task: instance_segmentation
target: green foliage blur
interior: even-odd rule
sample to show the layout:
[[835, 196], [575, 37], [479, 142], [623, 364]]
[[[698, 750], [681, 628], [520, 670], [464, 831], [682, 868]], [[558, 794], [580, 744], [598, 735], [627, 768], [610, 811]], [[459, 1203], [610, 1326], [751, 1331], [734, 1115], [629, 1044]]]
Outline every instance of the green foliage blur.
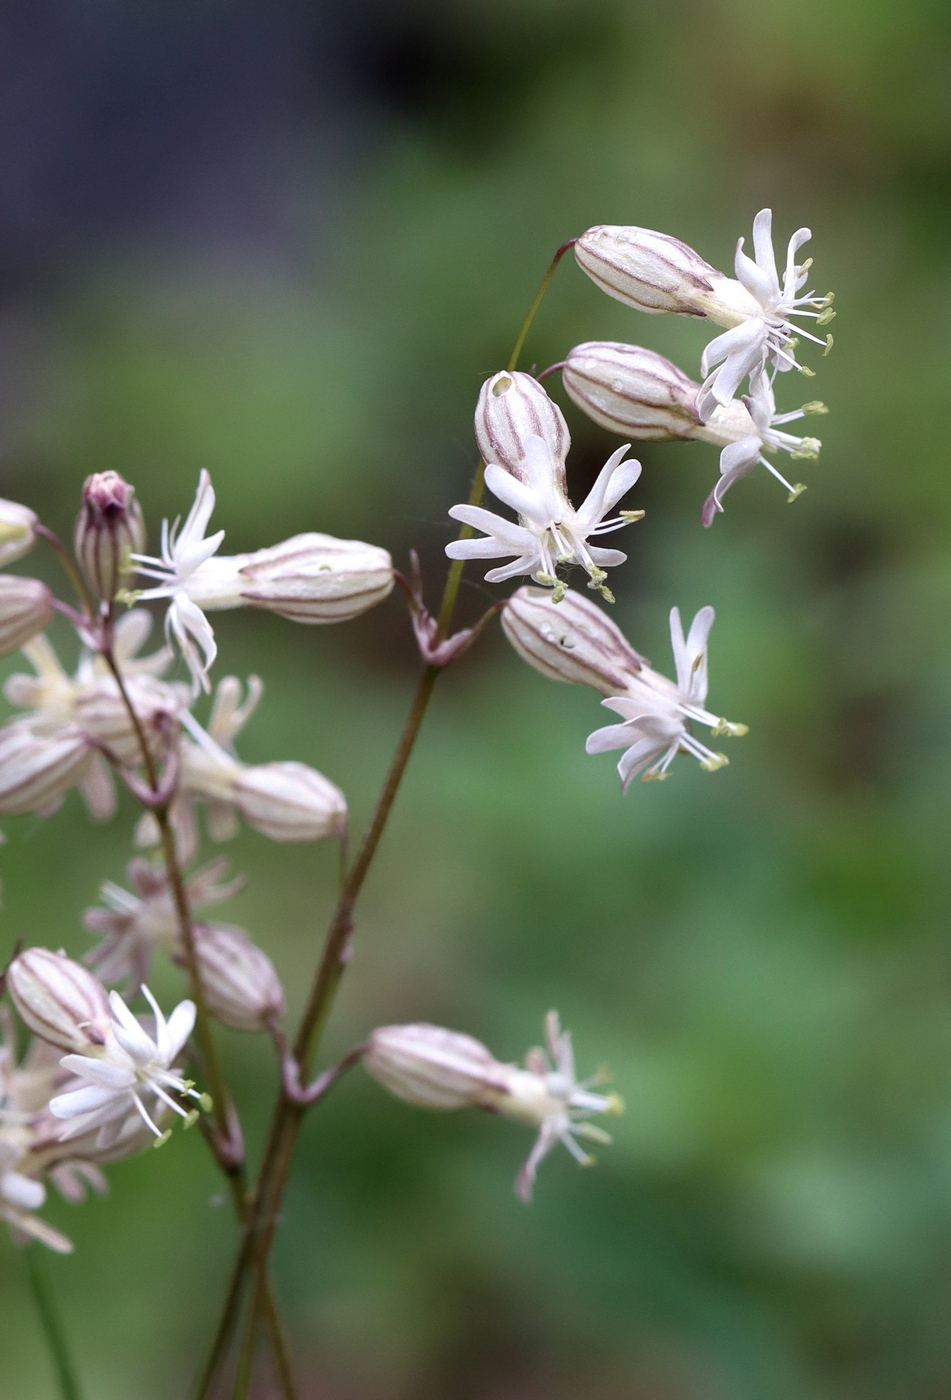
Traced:
[[[473, 1033], [510, 1060], [537, 1041], [549, 1005], [572, 1027], [582, 1072], [607, 1062], [628, 1110], [592, 1172], [558, 1151], [544, 1164], [531, 1210], [510, 1189], [531, 1138], [517, 1125], [476, 1114], [430, 1115], [392, 1100], [357, 1069], [307, 1122], [279, 1233], [275, 1272], [307, 1398], [360, 1400], [934, 1400], [951, 1392], [951, 1011], [947, 922], [951, 578], [947, 387], [951, 368], [951, 10], [931, 0], [447, 0], [394, 8], [423, 76], [347, 149], [333, 207], [321, 207], [308, 141], [289, 151], [295, 257], [273, 260], [237, 246], [209, 259], [170, 239], [88, 249], [36, 311], [35, 356], [19, 367], [3, 432], [2, 490], [67, 534], [85, 473], [114, 467], [135, 482], [151, 528], [188, 509], [200, 467], [211, 470], [230, 553], [313, 528], [421, 553], [430, 601], [442, 587], [448, 506], [464, 498], [475, 460], [470, 418], [482, 377], [501, 366], [553, 249], [594, 222], [639, 224], [677, 234], [725, 271], [759, 207], [773, 207], [778, 246], [802, 223], [814, 229], [815, 287], [837, 293], [834, 353], [803, 351], [817, 378], [781, 377], [780, 408], [818, 397], [829, 404], [820, 463], [794, 463], [810, 489], [792, 506], [763, 470], [736, 486], [709, 532], [698, 515], [718, 468], [714, 447], [643, 443], [628, 564], [612, 576], [618, 622], [662, 671], [670, 665], [666, 612], [712, 604], [711, 707], [751, 726], [714, 777], [681, 756], [667, 782], [621, 792], [610, 756], [585, 757], [584, 737], [605, 720], [594, 693], [547, 682], [512, 655], [496, 628], [443, 679], [359, 910], [355, 954], [324, 1045], [326, 1064], [379, 1023], [426, 1019]], [[110, 1198], [45, 1211], [78, 1248], [50, 1265], [91, 1400], [184, 1397], [216, 1314], [235, 1232], [197, 1133], [110, 1169]], [[409, 700], [417, 662], [398, 596], [349, 627], [306, 630], [270, 616], [218, 615], [219, 674], [261, 675], [267, 696], [238, 746], [245, 760], [306, 760], [345, 787], [356, 834], [368, 815]], [[21, 936], [81, 955], [89, 944], [80, 919], [105, 877], [123, 883], [134, 807], [93, 828], [74, 794], [53, 818], [7, 820], [0, 953]], [[338, 878], [332, 849], [274, 846], [244, 831], [228, 851], [250, 885], [227, 909], [276, 959], [294, 1015], [302, 1003]], [[637, 341], [669, 355], [696, 377], [704, 325], [637, 314], [604, 297], [566, 258], [530, 334], [523, 366], [550, 364], [587, 338]], [[26, 1400], [55, 1396], [16, 1249], [0, 1238], [0, 1394]], [[253, 1153], [275, 1091], [274, 1055], [262, 1037], [221, 1035]], [[616, 442], [565, 405], [575, 443], [568, 474], [576, 500]], [[470, 620], [496, 594], [470, 568], [460, 616]], [[152, 987], [166, 1003], [184, 991], [179, 973], [159, 968]]]

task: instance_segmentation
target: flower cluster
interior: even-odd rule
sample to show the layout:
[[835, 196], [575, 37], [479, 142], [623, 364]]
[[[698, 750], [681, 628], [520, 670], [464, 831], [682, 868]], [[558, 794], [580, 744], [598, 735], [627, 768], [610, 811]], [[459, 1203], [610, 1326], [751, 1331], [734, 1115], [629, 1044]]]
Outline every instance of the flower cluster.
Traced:
[[[572, 400], [600, 425], [627, 437], [643, 439], [697, 438], [721, 446], [720, 479], [705, 503], [701, 520], [710, 526], [727, 489], [759, 463], [767, 468], [794, 500], [806, 487], [789, 483], [767, 456], [783, 450], [794, 459], [816, 459], [821, 443], [814, 437], [797, 437], [780, 430], [783, 425], [807, 415], [826, 412], [824, 405], [814, 400], [797, 410], [777, 414], [773, 389], [776, 374], [794, 369], [811, 378], [814, 372], [795, 358], [799, 335], [831, 350], [832, 336], [820, 337], [794, 323], [794, 317], [825, 326], [834, 318], [833, 295], [818, 296], [806, 287], [812, 259], [797, 263], [798, 250], [812, 237], [809, 229], [798, 229], [790, 239], [781, 282], [772, 245], [772, 211], [763, 209], [753, 223], [753, 259], [738, 241], [734, 280], [715, 270], [687, 245], [667, 235], [635, 227], [598, 226], [588, 230], [574, 244], [576, 260], [597, 285], [623, 304], [652, 314], [669, 313], [702, 318], [727, 329], [708, 344], [701, 357], [702, 384], [695, 383], [667, 359], [643, 347], [612, 342], [586, 342], [573, 348], [561, 366], [564, 386]], [[737, 397], [745, 380], [748, 392]]]
[[[125, 788], [140, 804], [125, 885], [107, 879], [83, 923], [98, 940], [80, 964], [53, 947], [19, 950], [0, 977], [22, 1025], [0, 1008], [0, 1213], [19, 1242], [34, 1238], [65, 1253], [71, 1244], [40, 1215], [50, 1183], [70, 1202], [107, 1187], [101, 1167], [168, 1138], [175, 1119], [202, 1123], [217, 1162], [236, 1184], [243, 1173], [240, 1122], [216, 1060], [212, 1023], [270, 1036], [278, 1053], [283, 1106], [310, 1104], [355, 1060], [399, 1099], [434, 1110], [477, 1106], [530, 1125], [538, 1134], [515, 1186], [520, 1198], [530, 1200], [538, 1165], [559, 1141], [581, 1164], [591, 1161], [581, 1141], [611, 1141], [589, 1118], [621, 1111], [621, 1100], [576, 1077], [571, 1040], [552, 1011], [546, 1021], [546, 1050], [532, 1049], [522, 1065], [503, 1063], [471, 1036], [425, 1023], [383, 1026], [309, 1087], [302, 1082], [310, 1048], [350, 952], [353, 902], [385, 820], [436, 672], [468, 647], [495, 611], [514, 650], [545, 678], [590, 686], [617, 720], [589, 734], [587, 752], [620, 751], [620, 781], [663, 779], [680, 751], [714, 772], [728, 762], [695, 731], [735, 736], [747, 731], [707, 708], [707, 647], [715, 611], [703, 606], [685, 633], [677, 607], [669, 612], [675, 679], [654, 670], [597, 600], [570, 587], [566, 571], [580, 569], [589, 589], [613, 604], [607, 573], [627, 558], [602, 540], [644, 516], [643, 510], [619, 508], [642, 472], [626, 444], [610, 455], [578, 507], [569, 492], [570, 433], [563, 414], [538, 378], [513, 368], [491, 374], [479, 393], [474, 426], [487, 490], [514, 519], [480, 505], [480, 491], [448, 512], [464, 529], [445, 551], [455, 563], [438, 618], [426, 612], [418, 570], [406, 580], [380, 546], [309, 531], [250, 552], [223, 555], [224, 529], [209, 533], [216, 495], [205, 470], [186, 518], [163, 522], [158, 554], [148, 554], [145, 519], [133, 488], [114, 471], [87, 478], [68, 563], [79, 607], [62, 602], [39, 580], [0, 574], [0, 656], [21, 649], [31, 669], [10, 675], [3, 692], [16, 712], [0, 729], [0, 815], [48, 817], [77, 787], [92, 819], [110, 819]], [[335, 781], [297, 759], [245, 763], [235, 743], [263, 699], [259, 678], [211, 677], [218, 647], [209, 613], [253, 607], [305, 625], [347, 622], [384, 600], [398, 581], [407, 598], [426, 671], [366, 841], [350, 867], [293, 1054], [283, 1026], [285, 992], [273, 960], [243, 927], [204, 916], [243, 888], [222, 857], [200, 864], [202, 836], [225, 842], [243, 825], [277, 843], [339, 840], [344, 858], [349, 804]], [[767, 209], [754, 222], [753, 259], [738, 246], [734, 279], [723, 275], [682, 242], [651, 230], [597, 226], [573, 241], [577, 262], [610, 296], [650, 314], [691, 315], [724, 328], [701, 356], [702, 384], [643, 346], [591, 341], [575, 346], [560, 366], [567, 395], [601, 426], [633, 439], [697, 439], [720, 447], [720, 479], [702, 510], [709, 525], [731, 485], [761, 462], [796, 496], [770, 459], [777, 452], [814, 459], [820, 443], [785, 431], [787, 424], [825, 407], [776, 412], [775, 375], [796, 368], [794, 318], [830, 321], [832, 300], [806, 290], [808, 264], [795, 261], [809, 231], [794, 234], [780, 281]], [[529, 579], [474, 626], [449, 635], [447, 623], [462, 563], [468, 559], [502, 560], [484, 575], [490, 583]], [[0, 567], [20, 559], [40, 537], [66, 550], [27, 507], [0, 500]], [[186, 973], [188, 993], [166, 1018], [146, 984], [157, 959]], [[79, 653], [69, 669], [46, 634], [56, 612], [73, 624]], [[147, 603], [163, 604], [165, 645], [143, 656], [153, 621]], [[213, 1095], [186, 1077], [192, 1059]]]

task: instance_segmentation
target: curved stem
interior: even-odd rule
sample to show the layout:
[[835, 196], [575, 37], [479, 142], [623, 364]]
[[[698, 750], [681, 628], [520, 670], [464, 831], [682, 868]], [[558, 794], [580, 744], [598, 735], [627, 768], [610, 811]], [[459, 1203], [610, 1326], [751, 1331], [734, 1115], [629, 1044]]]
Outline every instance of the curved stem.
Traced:
[[40, 1258], [40, 1247], [32, 1243], [25, 1251], [26, 1266], [30, 1281], [32, 1295], [44, 1337], [55, 1371], [62, 1400], [82, 1400], [82, 1393], [70, 1352], [62, 1322], [51, 1286]]
[[[426, 665], [420, 675], [410, 709], [373, 812], [354, 861], [346, 874], [293, 1049], [304, 1080], [307, 1076], [347, 960], [353, 909], [375, 854], [442, 667]], [[304, 1108], [281, 1094], [272, 1119], [250, 1214], [231, 1274], [223, 1312], [193, 1400], [205, 1400], [225, 1354], [238, 1319], [246, 1269], [254, 1265], [256, 1277], [247, 1327], [255, 1329], [259, 1297], [265, 1282], [269, 1252]], [[560, 246], [551, 261], [521, 327], [507, 365], [508, 372], [514, 371], [532, 322], [561, 259], [577, 240], [572, 239]], [[445, 638], [449, 632], [461, 582], [464, 561], [452, 561], [437, 617], [437, 641]], [[469, 495], [469, 505], [479, 505], [484, 490], [484, 462], [478, 462]], [[467, 538], [472, 530], [464, 525], [458, 538]]]

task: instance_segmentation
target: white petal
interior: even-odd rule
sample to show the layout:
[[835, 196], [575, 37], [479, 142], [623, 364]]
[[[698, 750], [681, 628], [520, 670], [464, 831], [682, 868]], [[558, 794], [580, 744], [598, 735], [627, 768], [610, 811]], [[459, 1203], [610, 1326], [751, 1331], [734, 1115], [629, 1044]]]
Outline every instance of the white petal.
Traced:
[[778, 283], [742, 251], [743, 240], [741, 239], [736, 250], [735, 261], [735, 271], [737, 279], [744, 287], [765, 309], [772, 305], [779, 295]]
[[578, 523], [585, 535], [590, 534], [595, 526], [637, 480], [641, 470], [639, 462], [635, 460], [623, 463], [622, 459], [630, 448], [630, 444], [625, 444], [612, 455], [600, 472], [587, 497], [577, 512]]
[[168, 1019], [165, 1039], [166, 1043], [163, 1059], [166, 1065], [171, 1064], [181, 1051], [191, 1033], [195, 1023], [196, 1011], [195, 1002], [185, 999], [176, 1006]]
[[92, 1113], [108, 1104], [115, 1096], [112, 1090], [92, 1085], [88, 1086], [53, 1097], [50, 1101], [49, 1108], [54, 1117], [62, 1119], [72, 1118], [81, 1114]]
[[773, 247], [771, 226], [772, 216], [770, 209], [763, 209], [754, 218], [753, 231], [754, 252], [757, 264], [770, 277], [778, 292], [778, 277]]
[[130, 1066], [117, 1064], [90, 1056], [71, 1054], [61, 1059], [60, 1064], [91, 1084], [113, 1091], [129, 1087], [135, 1082], [135, 1074]]
[[47, 1195], [43, 1184], [14, 1171], [0, 1177], [0, 1196], [15, 1205], [28, 1210], [35, 1210], [42, 1206]]
[[617, 768], [622, 784], [622, 790], [626, 792], [632, 781], [654, 761], [668, 751], [669, 745], [644, 736], [626, 752], [618, 762]]
[[516, 478], [499, 466], [489, 464], [485, 471], [485, 483], [487, 488], [501, 501], [519, 514], [534, 520], [538, 518], [543, 522], [547, 518], [544, 501], [540, 502], [529, 486]]
[[636, 734], [636, 730], [628, 724], [606, 726], [595, 731], [588, 736], [585, 746], [586, 753], [590, 755], [611, 751], [630, 745]]
[[734, 474], [733, 479], [738, 479], [740, 475], [745, 475], [754, 467], [762, 449], [762, 439], [758, 436], [750, 436], [724, 447], [721, 453], [719, 464], [721, 474]]

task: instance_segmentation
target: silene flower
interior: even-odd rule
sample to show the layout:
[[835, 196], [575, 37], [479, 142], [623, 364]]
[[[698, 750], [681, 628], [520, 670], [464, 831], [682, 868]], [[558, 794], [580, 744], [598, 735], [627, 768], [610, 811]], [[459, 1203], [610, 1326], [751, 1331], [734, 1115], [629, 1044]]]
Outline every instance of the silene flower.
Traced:
[[714, 771], [728, 764], [727, 756], [709, 749], [689, 731], [690, 721], [708, 726], [715, 735], [741, 735], [747, 733], [747, 726], [726, 721], [703, 708], [707, 693], [707, 639], [716, 614], [708, 605], [696, 615], [685, 640], [678, 608], [671, 609], [670, 629], [677, 676], [675, 683], [646, 665], [630, 683], [625, 693], [604, 699], [601, 704], [619, 714], [624, 722], [598, 729], [587, 739], [586, 750], [590, 755], [624, 748], [618, 767], [624, 792], [639, 773], [645, 780], [665, 778], [675, 755], [682, 751], [694, 755], [706, 771]]
[[97, 1129], [96, 1146], [105, 1149], [126, 1127], [130, 1108], [134, 1108], [159, 1143], [167, 1138], [154, 1120], [167, 1107], [186, 1120], [194, 1121], [172, 1094], [201, 1101], [202, 1096], [172, 1068], [193, 1029], [196, 1011], [192, 1000], [181, 1001], [167, 1021], [147, 987], [141, 989], [151, 1007], [156, 1021], [153, 1039], [115, 990], [108, 995], [113, 1019], [104, 1045], [82, 1054], [68, 1054], [60, 1063], [76, 1076], [66, 1090], [51, 1099], [49, 1107], [53, 1116], [68, 1123], [59, 1138], [62, 1142]]
[[622, 512], [612, 518], [605, 518], [641, 475], [640, 463], [623, 460], [630, 445], [622, 446], [609, 458], [580, 509], [573, 509], [559, 481], [561, 467], [546, 441], [531, 434], [524, 441], [524, 475], [520, 480], [499, 465], [486, 465], [485, 484], [497, 498], [519, 515], [517, 524], [478, 505], [456, 505], [449, 510], [450, 517], [484, 532], [484, 538], [458, 540], [446, 546], [447, 557], [463, 560], [514, 557], [514, 562], [488, 571], [485, 579], [497, 583], [518, 575], [528, 575], [537, 582], [553, 588], [556, 601], [563, 597], [567, 587], [557, 576], [560, 565], [578, 564], [589, 574], [589, 586], [613, 602], [613, 597], [605, 586], [606, 568], [623, 563], [627, 556], [619, 551], [589, 545], [588, 540], [618, 529], [640, 517], [643, 512]]
[[138, 595], [146, 599], [170, 598], [165, 633], [176, 640], [191, 673], [194, 693], [210, 690], [208, 672], [218, 652], [213, 630], [204, 613], [248, 606], [261, 608], [301, 623], [324, 624], [350, 620], [388, 597], [395, 581], [392, 560], [386, 550], [360, 541], [344, 540], [312, 531], [255, 552], [229, 556], [217, 556], [225, 531], [204, 537], [216, 501], [208, 471], [202, 470], [194, 504], [181, 529], [163, 521], [160, 558], [138, 554], [131, 555], [140, 574], [157, 580], [159, 585]]
[[779, 372], [795, 369], [811, 377], [813, 372], [799, 364], [794, 354], [799, 334], [823, 346], [826, 354], [832, 345], [831, 337], [821, 338], [792, 323], [791, 317], [814, 319], [819, 327], [828, 324], [834, 316], [831, 294], [820, 298], [811, 291], [804, 291], [812, 259], [797, 265], [796, 253], [812, 236], [808, 228], [798, 229], [789, 240], [784, 276], [780, 283], [772, 242], [770, 209], [759, 211], [753, 223], [754, 259], [743, 252], [743, 238], [738, 241], [735, 262], [736, 279], [749, 297], [750, 313], [708, 344], [702, 355], [701, 368], [705, 381], [699, 403], [701, 418], [710, 417], [717, 405], [731, 402], [744, 378], [758, 374], [771, 362]]
[[559, 1141], [583, 1165], [591, 1165], [594, 1159], [579, 1145], [578, 1137], [606, 1145], [612, 1141], [608, 1134], [586, 1120], [593, 1114], [617, 1114], [624, 1110], [618, 1095], [591, 1093], [592, 1086], [605, 1078], [602, 1072], [582, 1082], [577, 1081], [570, 1033], [561, 1031], [557, 1013], [551, 1010], [545, 1019], [546, 1040], [553, 1065], [539, 1047], [527, 1053], [524, 1067], [499, 1062], [481, 1042], [465, 1034], [425, 1023], [380, 1027], [371, 1034], [363, 1059], [365, 1069], [394, 1095], [416, 1106], [439, 1110], [452, 1110], [469, 1106], [478, 1107], [522, 1121], [539, 1130], [537, 1139], [516, 1181], [516, 1193], [526, 1202], [530, 1201], [538, 1165]]
[[[157, 948], [173, 956], [180, 951], [181, 938], [179, 918], [166, 872], [142, 857], [136, 857], [127, 866], [130, 891], [110, 881], [103, 882], [101, 889], [102, 905], [86, 909], [82, 918], [87, 930], [105, 936], [84, 958], [102, 983], [110, 986], [126, 978], [128, 995], [136, 996], [148, 974], [153, 954]], [[231, 898], [244, 887], [244, 876], [239, 876], [221, 883], [229, 864], [227, 857], [220, 857], [185, 877], [185, 890], [190, 911]]]
[[209, 473], [202, 469], [194, 503], [180, 530], [178, 518], [170, 527], [167, 519], [162, 522], [160, 559], [139, 553], [132, 556], [139, 573], [160, 581], [158, 585], [139, 594], [144, 599], [170, 599], [165, 621], [166, 635], [176, 641], [191, 674], [195, 693], [202, 689], [209, 691], [208, 671], [218, 654], [214, 633], [202, 610], [188, 595], [187, 586], [201, 566], [215, 555], [225, 536], [224, 529], [206, 539], [206, 530], [215, 505], [215, 495]]

